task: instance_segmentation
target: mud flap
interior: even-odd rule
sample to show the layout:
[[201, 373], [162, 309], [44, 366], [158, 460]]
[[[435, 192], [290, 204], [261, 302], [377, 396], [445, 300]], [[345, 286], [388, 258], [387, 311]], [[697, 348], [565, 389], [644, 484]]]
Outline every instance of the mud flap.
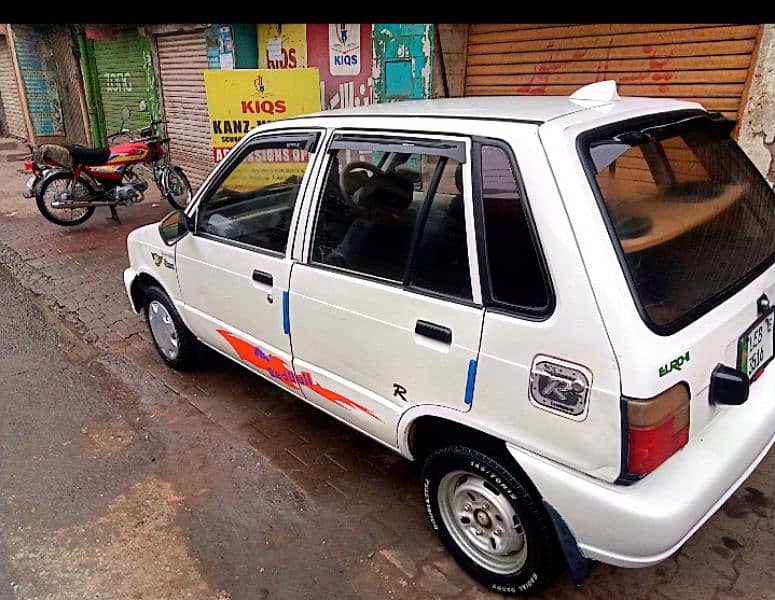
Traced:
[[581, 554], [578, 548], [575, 538], [560, 514], [544, 498], [543, 503], [552, 521], [572, 579], [575, 585], [579, 585], [585, 580], [589, 573], [592, 563], [592, 561]]

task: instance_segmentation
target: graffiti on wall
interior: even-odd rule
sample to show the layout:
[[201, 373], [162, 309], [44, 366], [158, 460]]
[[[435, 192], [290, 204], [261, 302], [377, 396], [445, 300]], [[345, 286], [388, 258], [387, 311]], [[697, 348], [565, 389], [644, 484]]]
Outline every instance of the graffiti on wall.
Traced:
[[258, 60], [259, 68], [277, 69], [298, 68], [307, 67], [307, 26], [303, 24], [258, 24], [257, 28], [258, 44]]
[[320, 69], [320, 86], [321, 106], [325, 109], [331, 109], [364, 105], [372, 103], [373, 85], [371, 76], [372, 64], [371, 24], [309, 24], [307, 28], [308, 66]]

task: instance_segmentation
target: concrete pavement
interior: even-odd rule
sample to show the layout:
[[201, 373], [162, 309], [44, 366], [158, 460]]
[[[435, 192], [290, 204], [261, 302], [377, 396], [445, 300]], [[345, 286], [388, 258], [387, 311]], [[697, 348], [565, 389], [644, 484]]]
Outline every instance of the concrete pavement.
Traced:
[[[9, 371], [0, 370], [0, 580], [0, 597], [19, 598], [143, 597], [274, 598], [325, 597], [478, 598], [491, 596], [462, 573], [441, 547], [425, 520], [416, 467], [215, 354], [199, 372], [181, 375], [165, 368], [152, 347], [142, 319], [129, 310], [120, 275], [126, 265], [125, 234], [139, 225], [159, 220], [171, 208], [152, 196], [136, 207], [118, 209], [124, 224], [113, 223], [102, 208], [83, 226], [62, 229], [42, 219], [32, 201], [21, 198], [24, 180], [12, 150], [0, 151], [0, 260], [21, 284], [49, 316], [36, 321], [35, 312], [12, 312], [16, 306], [28, 306], [29, 298], [7, 278], [0, 277], [0, 287], [15, 289], [13, 299], [0, 301], [0, 323], [14, 346], [0, 340], [0, 356], [19, 354]], [[775, 490], [775, 456], [769, 456], [746, 483], [676, 556], [653, 568], [633, 571], [598, 566], [580, 589], [565, 576], [545, 595], [554, 598], [775, 598], [775, 526], [772, 521]], [[27, 323], [38, 323], [36, 333], [26, 332]], [[26, 348], [24, 339], [42, 340]], [[58, 377], [70, 373], [71, 386]]]

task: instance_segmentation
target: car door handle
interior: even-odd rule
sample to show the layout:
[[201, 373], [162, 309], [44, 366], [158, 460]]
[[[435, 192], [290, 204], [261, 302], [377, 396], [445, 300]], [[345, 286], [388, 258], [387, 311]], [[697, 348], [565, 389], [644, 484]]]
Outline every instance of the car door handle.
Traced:
[[419, 335], [440, 341], [446, 344], [451, 344], [452, 340], [452, 331], [450, 328], [422, 320], [417, 320], [415, 328], [415, 333]]
[[253, 270], [252, 277], [253, 281], [267, 285], [273, 286], [273, 278], [272, 274], [263, 271], [257, 270]]

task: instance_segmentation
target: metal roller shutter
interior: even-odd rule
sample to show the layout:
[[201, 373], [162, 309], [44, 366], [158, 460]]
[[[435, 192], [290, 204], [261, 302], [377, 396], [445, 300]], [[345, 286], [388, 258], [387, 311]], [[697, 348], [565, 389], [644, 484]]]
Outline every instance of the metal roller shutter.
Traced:
[[65, 136], [65, 131], [56, 71], [52, 50], [43, 32], [27, 25], [12, 25], [13, 43], [16, 53], [16, 57], [24, 87], [29, 117], [36, 136]]
[[57, 66], [62, 95], [65, 130], [68, 142], [86, 145], [90, 145], [84, 123], [84, 116], [85, 108], [82, 104], [81, 90], [82, 86], [80, 64], [73, 51], [74, 45], [71, 30], [66, 26], [54, 29], [51, 34], [51, 45]]
[[211, 142], [210, 124], [208, 116], [203, 73], [208, 67], [204, 31], [158, 36], [157, 43], [162, 94], [167, 131], [170, 142], [171, 159], [183, 168], [194, 187], [200, 185], [214, 165]]
[[27, 127], [25, 122], [13, 64], [6, 37], [0, 37], [0, 99], [3, 105], [7, 127], [10, 135], [19, 138], [28, 139]]
[[707, 109], [720, 111], [734, 119], [745, 106], [741, 99], [746, 93], [761, 30], [759, 25], [649, 24], [543, 25], [471, 24], [468, 35], [465, 86], [465, 95], [535, 94], [540, 95], [568, 95], [582, 85], [595, 81], [615, 79], [622, 95], [675, 97], [701, 102]]
[[120, 129], [122, 121], [121, 111], [125, 107], [130, 109], [131, 115], [126, 125], [129, 129], [137, 130], [148, 126], [155, 113], [157, 105], [152, 59], [149, 42], [146, 38], [140, 37], [136, 31], [122, 31], [112, 40], [94, 40], [94, 54], [107, 134]]

